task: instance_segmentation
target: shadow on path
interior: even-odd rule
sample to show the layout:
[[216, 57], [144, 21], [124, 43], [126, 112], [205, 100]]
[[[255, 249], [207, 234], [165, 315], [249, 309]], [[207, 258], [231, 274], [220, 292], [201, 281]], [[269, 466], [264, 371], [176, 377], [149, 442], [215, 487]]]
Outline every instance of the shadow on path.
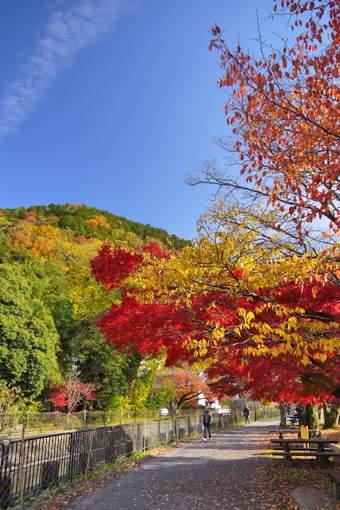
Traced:
[[98, 492], [88, 495], [69, 507], [69, 510], [108, 510], [163, 509], [172, 510], [221, 508], [231, 510], [264, 510], [270, 506], [270, 502], [261, 499], [262, 475], [266, 459], [258, 455], [261, 449], [261, 442], [268, 436], [267, 431], [279, 422], [271, 420], [266, 422], [260, 422], [216, 432], [211, 441], [205, 442], [199, 439], [183, 444], [183, 447], [175, 447], [163, 456], [153, 458], [138, 468], [119, 475], [114, 481], [108, 483]]

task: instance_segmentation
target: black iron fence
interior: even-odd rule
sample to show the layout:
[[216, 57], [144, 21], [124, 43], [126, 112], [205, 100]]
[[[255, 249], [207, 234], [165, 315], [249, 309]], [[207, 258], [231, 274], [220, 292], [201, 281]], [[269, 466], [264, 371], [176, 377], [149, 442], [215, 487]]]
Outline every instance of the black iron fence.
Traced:
[[[84, 479], [89, 470], [141, 451], [170, 443], [178, 439], [196, 436], [202, 433], [202, 414], [198, 414], [160, 420], [148, 421], [112, 426], [82, 429], [77, 431], [53, 433], [40, 436], [24, 437], [16, 439], [0, 439], [0, 508], [5, 509], [25, 494], [52, 486], [77, 475], [84, 474]], [[217, 414], [213, 416], [213, 429], [226, 428], [244, 421], [242, 411], [226, 414]], [[264, 409], [251, 412], [251, 419], [262, 419], [279, 417], [278, 409]]]

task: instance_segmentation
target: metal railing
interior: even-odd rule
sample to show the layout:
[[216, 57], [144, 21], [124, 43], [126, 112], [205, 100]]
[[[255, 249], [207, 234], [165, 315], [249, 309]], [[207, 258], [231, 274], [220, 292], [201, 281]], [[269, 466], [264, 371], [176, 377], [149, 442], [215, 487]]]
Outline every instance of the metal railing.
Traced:
[[[202, 413], [194, 415], [182, 416], [161, 420], [147, 421], [111, 426], [83, 429], [75, 431], [55, 433], [37, 436], [25, 437], [23, 430], [21, 439], [6, 439], [0, 440], [0, 508], [5, 509], [19, 498], [23, 502], [23, 495], [55, 485], [64, 480], [71, 479], [77, 475], [84, 474], [84, 480], [89, 469], [93, 469], [107, 463], [112, 463], [121, 458], [129, 456], [138, 451], [142, 451], [173, 442], [177, 439], [181, 439], [202, 434]], [[213, 414], [213, 429], [226, 428], [245, 421], [241, 411], [225, 414]], [[251, 411], [251, 419], [262, 419], [279, 417], [278, 409], [265, 409], [255, 411]]]

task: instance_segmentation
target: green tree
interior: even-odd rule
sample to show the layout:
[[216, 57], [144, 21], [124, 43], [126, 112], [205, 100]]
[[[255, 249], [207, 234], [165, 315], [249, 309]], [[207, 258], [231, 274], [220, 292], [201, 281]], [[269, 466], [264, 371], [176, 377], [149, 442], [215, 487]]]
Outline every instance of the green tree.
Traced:
[[100, 409], [118, 409], [121, 404], [122, 397], [127, 397], [129, 390], [133, 384], [137, 377], [139, 368], [142, 358], [140, 354], [136, 353], [127, 354], [125, 353], [118, 353], [116, 349], [104, 342], [105, 338], [99, 331], [92, 318], [88, 318], [80, 323], [76, 332], [70, 343], [71, 350], [73, 359], [77, 359], [77, 365], [81, 373], [82, 381], [87, 383], [94, 382], [100, 386], [96, 393], [95, 397], [94, 406]]
[[25, 397], [32, 398], [40, 395], [45, 385], [53, 379], [58, 370], [56, 355], [58, 338], [53, 321], [43, 303], [37, 299], [31, 299], [29, 283], [19, 268], [13, 265], [0, 264], [0, 285], [1, 289], [0, 302], [0, 371], [2, 381], [9, 387], [17, 387]]

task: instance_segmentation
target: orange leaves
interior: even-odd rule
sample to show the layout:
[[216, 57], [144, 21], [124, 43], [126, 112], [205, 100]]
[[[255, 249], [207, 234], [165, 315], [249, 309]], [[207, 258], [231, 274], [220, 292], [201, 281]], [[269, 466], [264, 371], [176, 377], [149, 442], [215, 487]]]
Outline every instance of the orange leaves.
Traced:
[[52, 253], [54, 253], [55, 249], [54, 243], [51, 240], [42, 238], [38, 238], [33, 241], [31, 248], [31, 252], [38, 258], [42, 260], [48, 260]]
[[260, 86], [262, 86], [266, 84], [267, 80], [265, 76], [260, 75], [257, 77], [257, 81]]
[[88, 226], [92, 226], [96, 228], [101, 227], [108, 229], [110, 228], [110, 224], [107, 221], [105, 217], [106, 216], [100, 215], [92, 219], [86, 220], [85, 223]]
[[212, 30], [213, 37], [214, 36], [216, 36], [221, 33], [221, 31], [219, 27], [220, 26], [215, 25], [215, 26]]
[[[233, 53], [226, 47], [220, 31], [214, 31], [214, 42], [221, 54], [221, 62], [225, 75], [219, 81], [220, 87], [228, 89], [230, 100], [224, 110], [233, 135], [242, 139], [242, 146], [233, 145], [241, 163], [247, 155], [248, 164], [242, 166], [241, 175], [247, 171], [251, 174], [266, 169], [267, 173], [252, 181], [251, 175], [247, 176], [247, 183], [255, 182], [255, 187], [268, 194], [271, 204], [281, 212], [289, 211], [300, 236], [304, 224], [314, 222], [316, 218], [328, 217], [332, 210], [340, 210], [340, 204], [333, 203], [339, 199], [336, 191], [340, 186], [339, 168], [337, 164], [339, 149], [340, 115], [340, 88], [333, 78], [340, 78], [340, 54], [337, 42], [340, 38], [340, 6], [338, 2], [328, 3], [324, 0], [319, 1], [316, 9], [313, 2], [298, 0], [287, 0], [282, 3], [282, 9], [296, 15], [297, 25], [301, 27], [301, 13], [310, 11], [303, 24], [306, 33], [302, 33], [291, 47], [285, 46], [277, 52], [270, 48], [267, 55], [262, 51], [261, 59], [256, 60], [238, 47]], [[324, 53], [318, 53], [317, 44], [321, 39], [326, 25], [331, 37]], [[275, 0], [275, 9], [279, 4], [279, 0]], [[238, 129], [234, 124], [239, 124], [243, 129]]]
[[315, 298], [317, 293], [319, 289], [317, 286], [314, 286], [312, 289], [312, 294], [313, 298]]
[[21, 248], [30, 247], [32, 242], [31, 237], [33, 225], [26, 221], [20, 221], [17, 225], [10, 230], [9, 235], [13, 248]]

